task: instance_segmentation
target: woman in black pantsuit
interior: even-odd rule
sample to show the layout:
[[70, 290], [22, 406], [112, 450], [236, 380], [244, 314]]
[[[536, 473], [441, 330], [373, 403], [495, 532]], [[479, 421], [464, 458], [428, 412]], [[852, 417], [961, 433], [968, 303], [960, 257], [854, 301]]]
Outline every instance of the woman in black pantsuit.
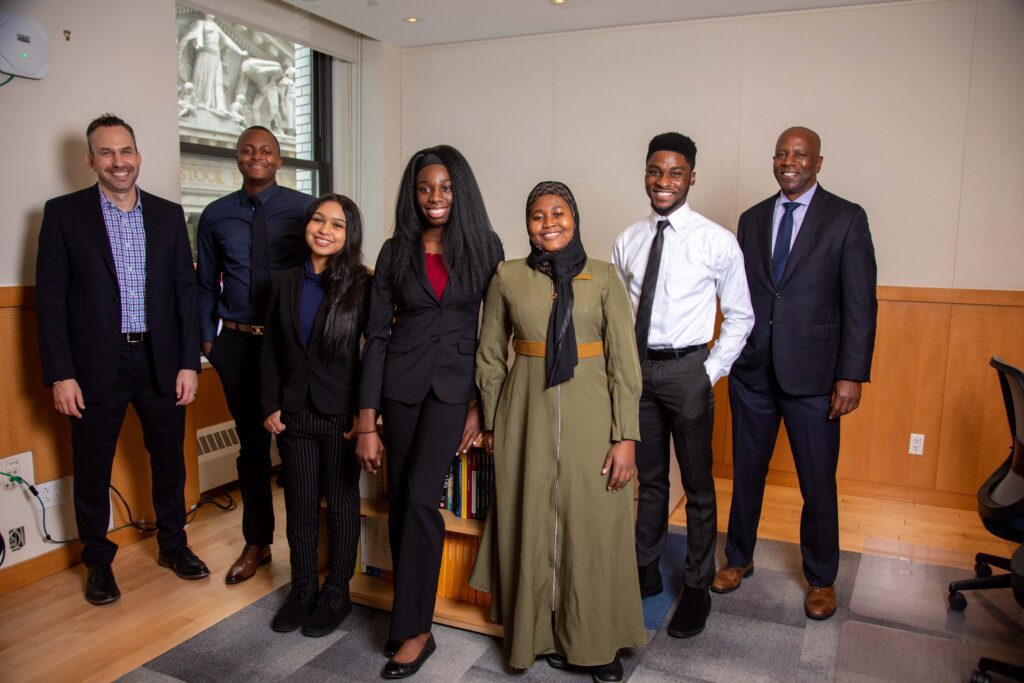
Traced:
[[[323, 636], [334, 631], [352, 610], [347, 586], [354, 568], [359, 532], [359, 465], [353, 451], [350, 431], [356, 411], [360, 370], [359, 341], [366, 322], [370, 277], [361, 262], [362, 227], [359, 210], [349, 197], [328, 193], [315, 200], [307, 212], [305, 238], [311, 254], [303, 265], [279, 274], [272, 285], [262, 349], [262, 403], [265, 429], [277, 435], [285, 476], [286, 525], [291, 554], [292, 591], [273, 619], [273, 630], [285, 632], [301, 628], [306, 636]], [[330, 568], [322, 590], [318, 590], [317, 559], [320, 502], [323, 495], [327, 501]]]
[[383, 447], [375, 428], [377, 412], [382, 412], [388, 461], [389, 533], [395, 579], [395, 590], [390, 636], [385, 652], [390, 659], [381, 674], [386, 678], [401, 678], [414, 674], [436, 648], [430, 633], [445, 529], [438, 507], [444, 480], [457, 450], [465, 451], [481, 432], [474, 375], [479, 311], [483, 293], [503, 254], [500, 241], [492, 228], [472, 170], [459, 151], [445, 145], [414, 153], [404, 172], [397, 202], [394, 234], [381, 248], [373, 281], [360, 393], [358, 456], [364, 468], [373, 473], [380, 466]]

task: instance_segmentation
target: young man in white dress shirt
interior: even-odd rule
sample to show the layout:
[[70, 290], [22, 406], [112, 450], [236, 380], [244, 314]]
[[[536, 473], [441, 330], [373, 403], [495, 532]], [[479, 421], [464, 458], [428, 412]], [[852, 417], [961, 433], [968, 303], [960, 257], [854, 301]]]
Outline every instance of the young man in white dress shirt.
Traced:
[[[673, 132], [655, 136], [649, 144], [644, 183], [653, 212], [624, 231], [616, 240], [612, 256], [635, 307], [637, 341], [643, 379], [640, 413], [641, 442], [636, 445], [639, 488], [636, 529], [637, 563], [642, 596], [658, 595], [664, 588], [658, 564], [667, 540], [669, 484], [669, 437], [673, 441], [686, 496], [687, 554], [683, 569], [684, 590], [667, 632], [674, 637], [691, 637], [703, 631], [710, 609], [710, 587], [715, 575], [715, 549], [717, 529], [716, 499], [712, 471], [713, 385], [729, 372], [753, 326], [753, 316], [741, 250], [733, 233], [693, 211], [686, 202], [690, 187], [695, 184], [696, 146], [688, 136]], [[717, 341], [711, 349], [716, 317], [716, 298], [724, 318]]]

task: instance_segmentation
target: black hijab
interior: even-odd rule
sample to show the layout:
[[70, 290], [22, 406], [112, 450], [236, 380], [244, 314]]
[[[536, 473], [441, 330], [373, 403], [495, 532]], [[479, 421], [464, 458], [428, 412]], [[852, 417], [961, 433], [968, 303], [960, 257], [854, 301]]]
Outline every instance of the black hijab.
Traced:
[[580, 236], [580, 217], [575, 200], [570, 190], [565, 184], [555, 181], [544, 181], [536, 185], [529, 195], [526, 204], [526, 217], [528, 226], [532, 204], [542, 195], [555, 195], [564, 200], [572, 210], [575, 225], [572, 240], [561, 251], [550, 253], [545, 251], [531, 241], [531, 252], [527, 260], [528, 266], [552, 278], [555, 292], [549, 319], [545, 351], [547, 387], [553, 387], [573, 377], [578, 360], [577, 344], [572, 315], [574, 298], [572, 279], [581, 272], [586, 264], [587, 258]]

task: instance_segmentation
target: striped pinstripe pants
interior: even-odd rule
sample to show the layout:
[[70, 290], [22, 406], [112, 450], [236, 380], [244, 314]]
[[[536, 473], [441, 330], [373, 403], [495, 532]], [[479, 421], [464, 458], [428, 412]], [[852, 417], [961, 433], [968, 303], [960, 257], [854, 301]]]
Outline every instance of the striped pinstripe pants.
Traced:
[[287, 429], [279, 435], [280, 453], [284, 470], [287, 539], [290, 547], [292, 582], [316, 585], [318, 571], [319, 511], [321, 499], [325, 497], [327, 502], [328, 551], [330, 568], [324, 584], [345, 589], [353, 573], [360, 528], [359, 495], [359, 467], [354, 451], [354, 442], [343, 439], [343, 434], [351, 425], [351, 415], [326, 415], [318, 412], [308, 400], [301, 410], [294, 413], [281, 413]]

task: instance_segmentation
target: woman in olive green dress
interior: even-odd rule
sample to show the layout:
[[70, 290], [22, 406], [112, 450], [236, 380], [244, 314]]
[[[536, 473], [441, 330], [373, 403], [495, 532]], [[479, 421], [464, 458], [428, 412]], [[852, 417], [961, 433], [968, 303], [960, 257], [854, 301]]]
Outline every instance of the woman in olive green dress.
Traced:
[[[537, 656], [546, 656], [552, 667], [588, 667], [596, 680], [613, 681], [623, 678], [618, 649], [644, 645], [645, 635], [635, 560], [631, 480], [635, 475], [634, 442], [639, 439], [638, 410], [641, 382], [628, 295], [612, 264], [587, 258], [580, 239], [579, 216], [571, 191], [562, 183], [546, 182], [535, 187], [527, 202], [527, 226], [532, 248], [529, 258], [501, 263], [490, 284], [485, 301], [476, 372], [485, 422], [487, 448], [494, 448], [496, 494], [470, 585], [494, 593], [495, 618], [503, 622], [510, 666], [527, 669]], [[515, 359], [510, 369], [507, 364], [509, 334], [514, 336]]]

